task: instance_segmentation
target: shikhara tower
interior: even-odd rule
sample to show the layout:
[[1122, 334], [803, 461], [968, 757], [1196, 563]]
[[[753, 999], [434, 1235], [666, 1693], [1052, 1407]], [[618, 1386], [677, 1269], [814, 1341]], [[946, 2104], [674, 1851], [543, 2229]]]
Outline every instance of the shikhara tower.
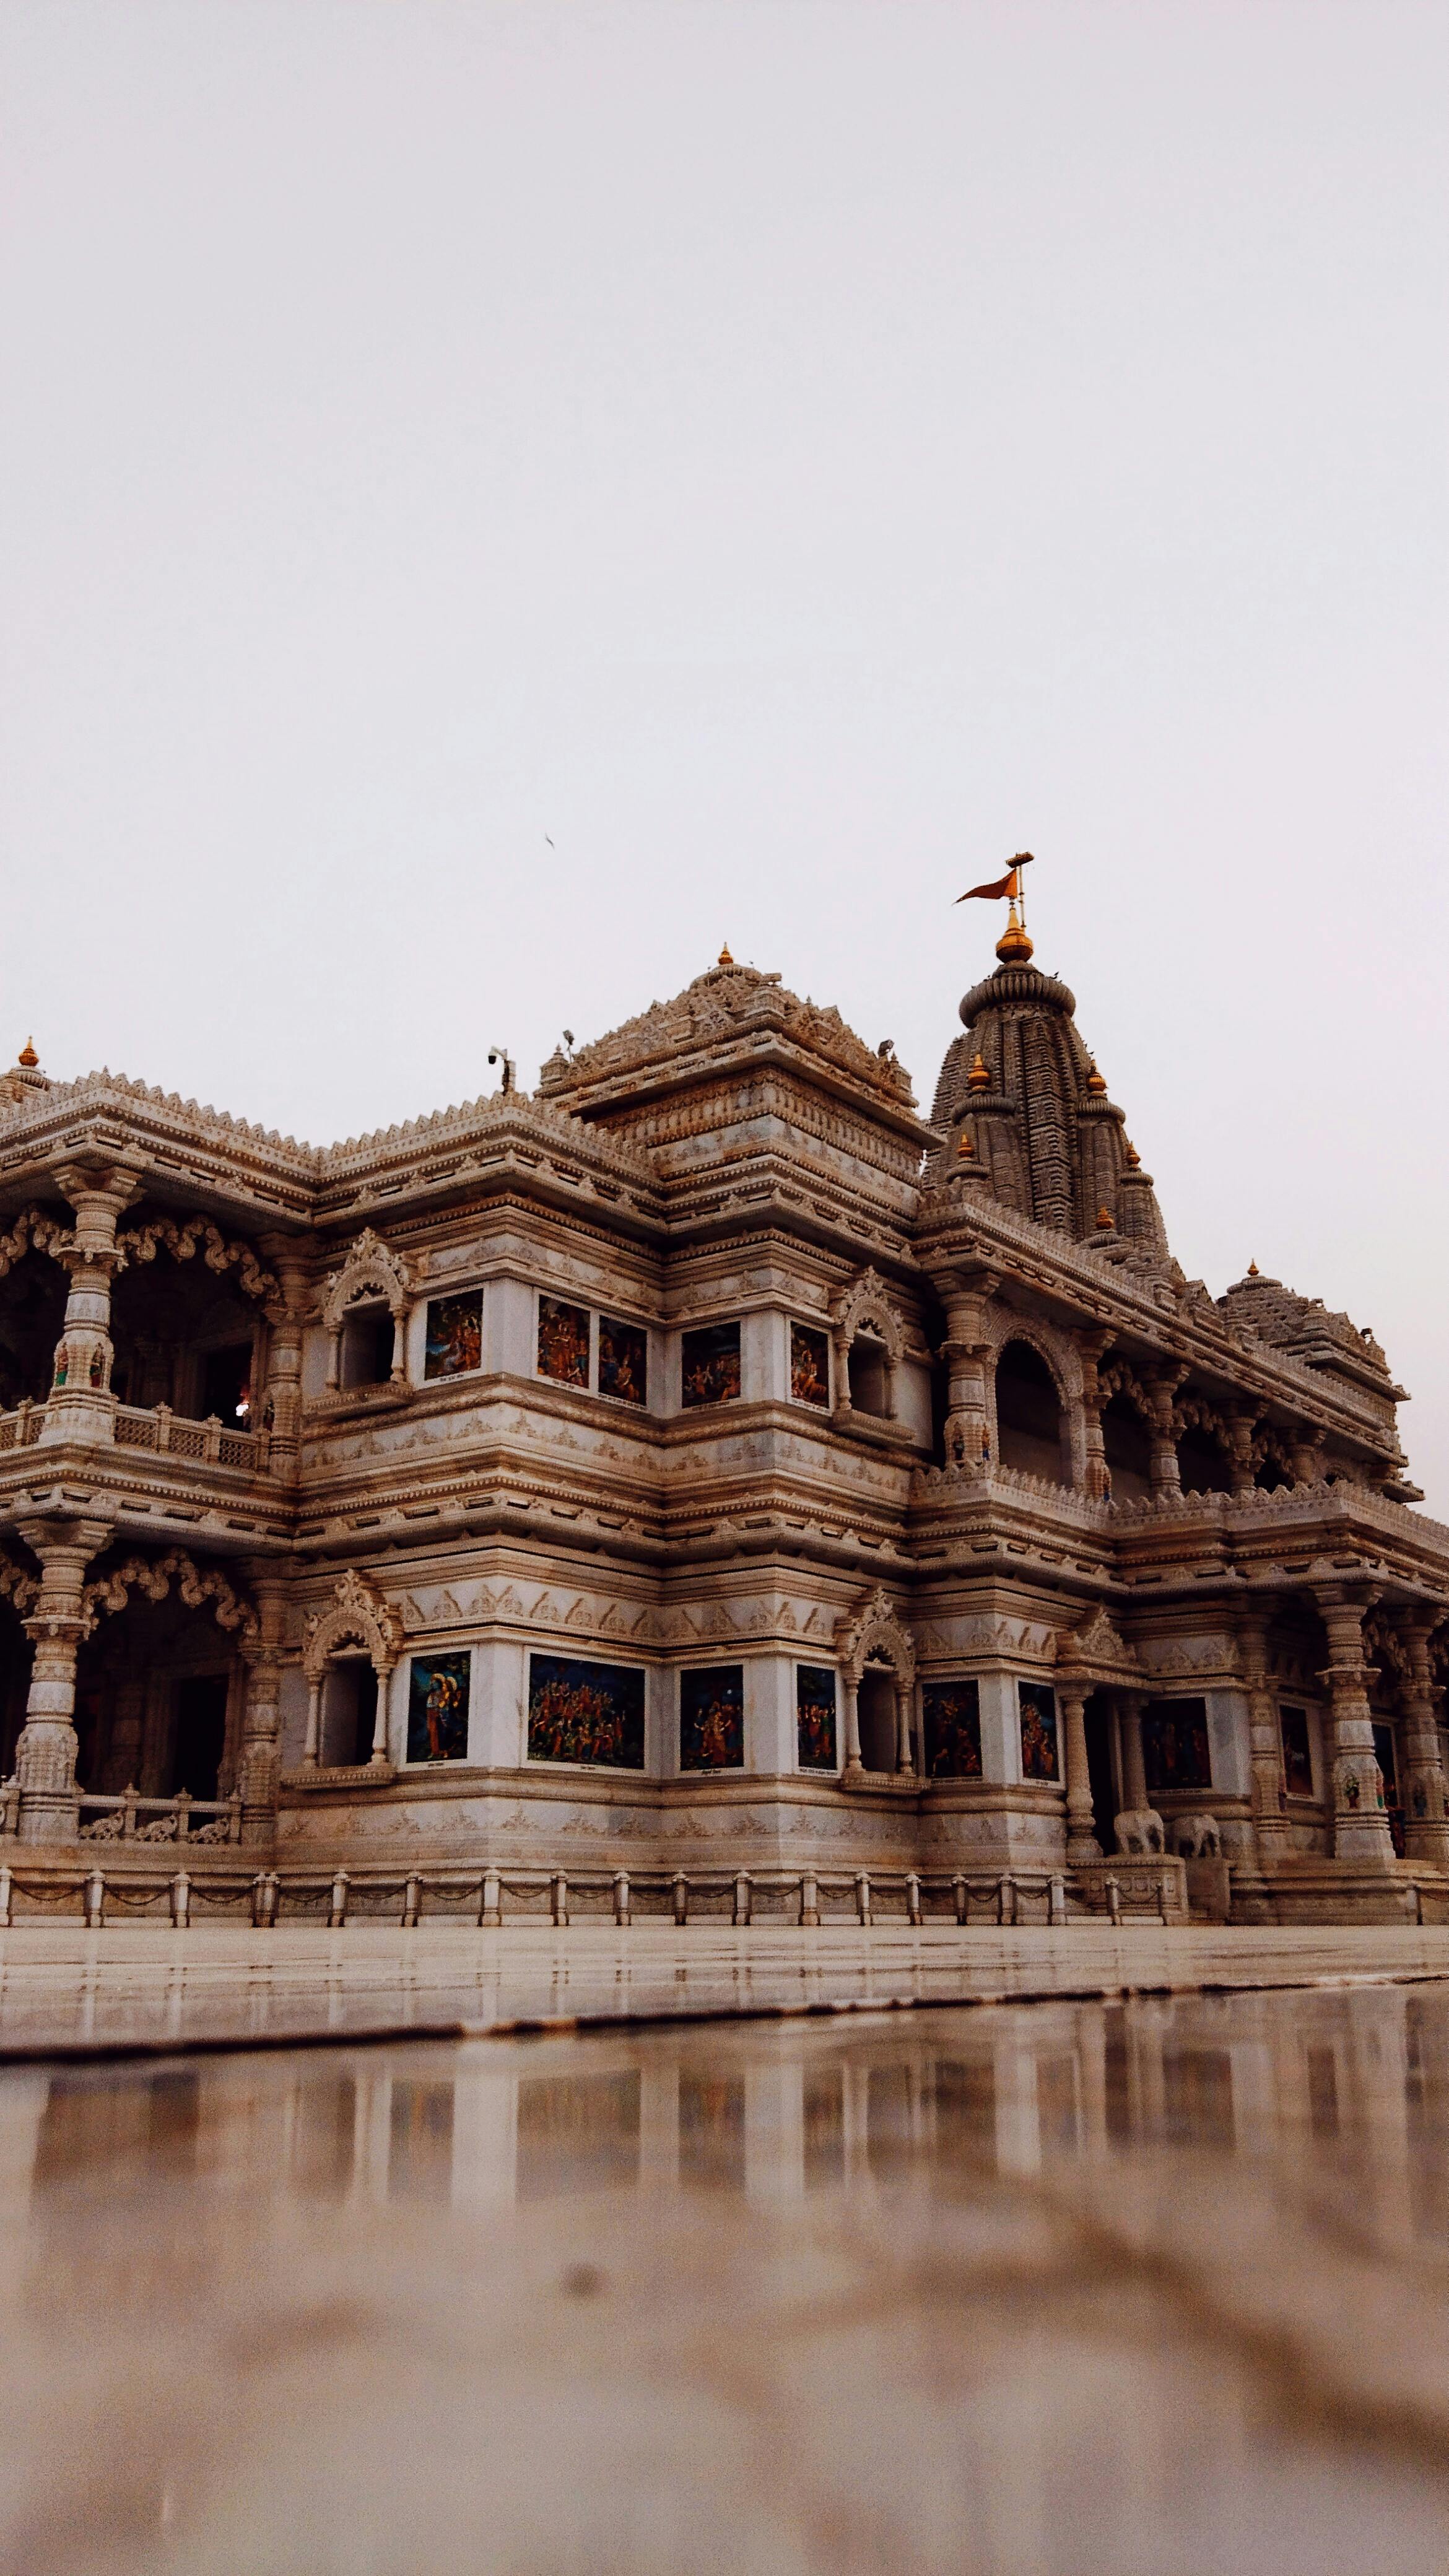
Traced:
[[1014, 913], [995, 969], [967, 993], [925, 1123], [895, 1055], [726, 953], [674, 1000], [545, 1065], [534, 1096], [516, 1090], [320, 1151], [107, 1073], [52, 1081], [28, 1048], [0, 1088], [0, 1598], [7, 1828], [32, 1867], [67, 1869], [99, 1838], [116, 1873], [154, 1864], [156, 1842], [204, 1840], [213, 1875], [273, 1869], [299, 1889], [343, 1868], [362, 1901], [432, 1868], [628, 1873], [646, 1907], [677, 1871], [770, 1874], [915, 1873], [927, 1911], [965, 1873], [1055, 1874], [1068, 1907], [1101, 1903], [1113, 1839], [1220, 1844], [1229, 1868], [1195, 1863], [1196, 1900], [1253, 1919], [1387, 1918], [1449, 1892], [1440, 1687], [1449, 1648], [1449, 1533], [1411, 1509], [1388, 1366], [1370, 1334], [1253, 1271], [1216, 1302], [1175, 1264], [1156, 1197], [1057, 978], [1040, 972]]

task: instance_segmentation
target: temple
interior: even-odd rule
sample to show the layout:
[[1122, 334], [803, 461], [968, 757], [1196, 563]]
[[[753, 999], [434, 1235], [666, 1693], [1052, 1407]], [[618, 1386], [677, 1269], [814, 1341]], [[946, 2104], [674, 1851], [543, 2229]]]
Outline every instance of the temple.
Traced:
[[117, 1888], [186, 1847], [238, 1885], [349, 1886], [354, 1907], [481, 1874], [493, 1904], [610, 1883], [678, 1919], [690, 1884], [811, 1923], [840, 1889], [893, 1889], [912, 1920], [969, 1912], [978, 1883], [1037, 1892], [1054, 1919], [1149, 1892], [1164, 1913], [1261, 1922], [1392, 1920], [1449, 1906], [1449, 1823], [1439, 1712], [1449, 1655], [1449, 1531], [1420, 1514], [1395, 1427], [1399, 1389], [1372, 1334], [1253, 1269], [1217, 1300], [1175, 1263], [1155, 1193], [1059, 979], [1039, 970], [1014, 910], [993, 971], [966, 993], [926, 1120], [896, 1055], [727, 953], [676, 998], [545, 1064], [538, 1083], [320, 1150], [109, 1073], [51, 1080], [29, 1045], [0, 1085], [0, 1852], [73, 1879], [100, 1845]]

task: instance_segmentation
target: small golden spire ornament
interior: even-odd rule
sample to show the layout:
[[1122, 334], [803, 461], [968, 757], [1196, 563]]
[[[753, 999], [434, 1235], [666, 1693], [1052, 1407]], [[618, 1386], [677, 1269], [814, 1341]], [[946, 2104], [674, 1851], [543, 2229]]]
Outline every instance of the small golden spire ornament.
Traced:
[[1140, 1168], [1141, 1158], [1139, 1153], [1129, 1140], [1125, 1144], [1125, 1160], [1128, 1168], [1135, 1171]]
[[722, 946], [716, 965], [721, 968], [734, 966], [734, 961], [727, 943]]
[[1086, 1090], [1094, 1097], [1105, 1097], [1108, 1085], [1100, 1073], [1094, 1057], [1089, 1059], [1089, 1069], [1086, 1079]]
[[996, 948], [996, 955], [1003, 964], [1026, 964], [1033, 954], [1033, 942], [1019, 921], [1017, 903], [1014, 898], [1010, 903], [1008, 926]]
[[1256, 1278], [1260, 1275], [1258, 1266], [1255, 1260], [1250, 1262], [1246, 1276], [1250, 1278]]
[[978, 1049], [968, 1072], [968, 1090], [973, 1093], [987, 1092], [991, 1087], [991, 1075], [982, 1055]]
[[27, 1069], [38, 1068], [39, 1060], [31, 1035], [18, 1056], [18, 1064]]
[[975, 1151], [974, 1145], [970, 1137], [963, 1130], [958, 1143], [957, 1153], [960, 1159], [974, 1159]]
[[1114, 1230], [1114, 1220], [1110, 1211], [1104, 1207], [1098, 1207], [1096, 1223], [1099, 1230]]

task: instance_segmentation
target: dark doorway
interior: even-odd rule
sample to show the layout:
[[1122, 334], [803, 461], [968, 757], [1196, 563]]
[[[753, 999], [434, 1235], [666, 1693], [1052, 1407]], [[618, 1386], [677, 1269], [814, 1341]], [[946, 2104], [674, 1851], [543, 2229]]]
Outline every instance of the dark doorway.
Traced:
[[334, 1661], [327, 1672], [324, 1694], [322, 1760], [326, 1765], [365, 1765], [371, 1761], [378, 1700], [378, 1677], [370, 1661], [362, 1657], [347, 1656]]
[[1212, 1434], [1190, 1427], [1179, 1440], [1177, 1451], [1181, 1486], [1184, 1493], [1228, 1493], [1232, 1491], [1232, 1476], [1228, 1459]]
[[226, 1429], [246, 1428], [249, 1422], [252, 1352], [250, 1344], [238, 1344], [208, 1351], [204, 1356], [200, 1414], [204, 1420], [215, 1415]]
[[1373, 1726], [1374, 1749], [1383, 1781], [1383, 1791], [1394, 1851], [1397, 1856], [1404, 1857], [1406, 1850], [1405, 1817], [1398, 1777], [1394, 1728], [1391, 1723], [1375, 1722]]
[[195, 1799], [216, 1800], [225, 1738], [229, 1683], [225, 1674], [186, 1678], [177, 1685], [175, 1735], [168, 1794], [174, 1795], [185, 1789]]
[[1105, 1460], [1110, 1474], [1112, 1499], [1121, 1502], [1148, 1499], [1152, 1491], [1152, 1445], [1148, 1429], [1135, 1404], [1124, 1393], [1112, 1396], [1101, 1415]]
[[1102, 1693], [1094, 1693], [1087, 1700], [1084, 1713], [1089, 1782], [1092, 1800], [1094, 1833], [1105, 1857], [1115, 1852], [1115, 1820], [1119, 1805], [1113, 1774], [1111, 1716], [1109, 1699]]
[[1016, 1340], [1006, 1343], [998, 1358], [995, 1376], [998, 1449], [1002, 1466], [1034, 1475], [1046, 1481], [1065, 1484], [1069, 1481], [1063, 1467], [1060, 1400], [1052, 1372], [1033, 1346]]

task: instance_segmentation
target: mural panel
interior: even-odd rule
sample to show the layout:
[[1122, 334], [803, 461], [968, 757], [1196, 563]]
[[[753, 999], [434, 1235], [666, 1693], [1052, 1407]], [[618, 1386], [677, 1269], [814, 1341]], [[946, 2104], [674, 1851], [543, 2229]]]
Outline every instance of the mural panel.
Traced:
[[1053, 1686], [1019, 1681], [1018, 1687], [1022, 1776], [1024, 1780], [1056, 1781], [1059, 1777], [1056, 1701]]
[[1311, 1743], [1308, 1714], [1304, 1708], [1283, 1706], [1280, 1711], [1280, 1717], [1286, 1791], [1288, 1795], [1309, 1798], [1314, 1795]]
[[708, 1326], [687, 1332], [682, 1336], [682, 1401], [685, 1407], [703, 1406], [738, 1398], [741, 1392], [740, 1327], [736, 1321]]
[[477, 1370], [481, 1367], [481, 1337], [482, 1293], [478, 1290], [428, 1302], [424, 1376], [428, 1381]]
[[420, 1763], [467, 1758], [471, 1658], [466, 1652], [444, 1654], [411, 1659], [408, 1722], [408, 1761]]
[[744, 1767], [743, 1706], [743, 1666], [686, 1668], [680, 1676], [680, 1771], [702, 1771]]
[[582, 1763], [637, 1770], [644, 1768], [644, 1669], [535, 1654], [530, 1656], [527, 1751], [530, 1761]]
[[600, 1315], [598, 1330], [598, 1393], [641, 1405], [647, 1404], [648, 1339], [646, 1331], [638, 1326]]
[[1144, 1770], [1149, 1793], [1212, 1787], [1206, 1701], [1202, 1698], [1183, 1698], [1170, 1701], [1149, 1701], [1143, 1720]]
[[818, 1668], [802, 1665], [797, 1667], [797, 1759], [801, 1770], [835, 1771], [837, 1767], [836, 1732], [836, 1675], [833, 1668]]
[[791, 1393], [794, 1400], [827, 1408], [829, 1403], [829, 1339], [824, 1331], [791, 1322]]
[[588, 1311], [567, 1302], [540, 1295], [538, 1327], [538, 1368], [540, 1375], [575, 1387], [589, 1387], [590, 1340]]
[[980, 1778], [983, 1772], [978, 1683], [970, 1677], [933, 1683], [923, 1689], [923, 1713], [926, 1775], [933, 1778]]

